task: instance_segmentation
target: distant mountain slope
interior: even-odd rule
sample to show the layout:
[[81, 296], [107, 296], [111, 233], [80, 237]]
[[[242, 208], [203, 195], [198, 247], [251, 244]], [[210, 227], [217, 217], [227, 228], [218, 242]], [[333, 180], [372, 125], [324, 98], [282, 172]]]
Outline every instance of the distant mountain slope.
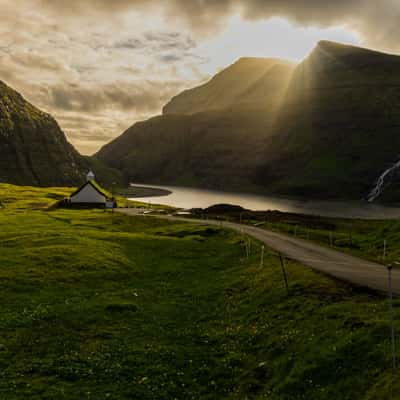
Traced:
[[291, 81], [295, 65], [287, 63], [281, 62], [275, 64], [270, 68], [257, 80], [238, 96], [235, 100], [232, 108], [244, 107], [248, 108], [257, 109], [261, 111], [270, 111], [270, 107], [280, 106], [286, 94]]
[[239, 104], [255, 104], [260, 105], [258, 95], [260, 91], [269, 92], [270, 98], [276, 98], [278, 91], [288, 83], [294, 66], [288, 62], [276, 59], [250, 58], [241, 58], [235, 63], [214, 76], [210, 81], [203, 85], [183, 92], [172, 99], [163, 109], [163, 114], [194, 114], [200, 112], [220, 110], [233, 107]]
[[296, 69], [277, 123], [279, 127], [271, 154], [266, 163], [258, 172], [260, 186], [271, 186], [275, 192], [316, 197], [333, 197], [366, 198], [381, 173], [393, 162], [400, 158], [400, 57], [379, 53], [364, 49], [327, 42], [321, 42], [307, 58]]
[[[294, 69], [291, 65], [269, 60], [243, 59], [219, 74], [205, 85], [177, 96], [165, 107], [163, 116], [137, 124], [97, 154], [98, 159], [122, 170], [133, 180], [174, 184], [185, 184], [246, 191], [250, 190], [318, 198], [366, 198], [384, 169], [400, 159], [400, 57], [351, 46], [321, 41], [308, 57]], [[385, 199], [395, 200], [400, 193], [395, 186], [386, 184]], [[400, 172], [391, 174], [390, 181], [399, 181]], [[251, 79], [242, 71], [256, 70]]]
[[[244, 113], [236, 112], [229, 115], [217, 112], [213, 113], [200, 113], [192, 115], [163, 115], [136, 124], [104, 148], [95, 156], [112, 167], [120, 170], [133, 181], [139, 182], [170, 183], [186, 185], [198, 185], [204, 187], [216, 187], [242, 190], [245, 183], [247, 190], [251, 185], [250, 178], [255, 169], [263, 164], [265, 157], [265, 132], [269, 131], [270, 122], [258, 113]], [[251, 132], [251, 137], [247, 137], [246, 132]]]
[[321, 41], [304, 61], [297, 66], [295, 73], [295, 81], [300, 84], [300, 88], [319, 89], [351, 87], [355, 87], [359, 85], [367, 86], [379, 84], [384, 85], [400, 84], [400, 76], [399, 72], [400, 64], [400, 57], [353, 46], [326, 41]]
[[[87, 171], [93, 164], [91, 160], [81, 156], [68, 141], [55, 120], [48, 114], [41, 111], [28, 102], [18, 93], [0, 80], [0, 182], [7, 182], [27, 185], [54, 186], [75, 185], [81, 183]], [[99, 166], [97, 170], [112, 174], [113, 179], [120, 179], [121, 174], [115, 171], [111, 172], [103, 166]], [[108, 179], [112, 178], [107, 174]]]
[[251, 183], [252, 175], [256, 169], [264, 163], [266, 143], [273, 124], [277, 106], [283, 98], [293, 70], [292, 64], [279, 60], [269, 59], [243, 58], [217, 75], [209, 83], [176, 96], [164, 109], [164, 115], [134, 125], [121, 136], [102, 148], [95, 157], [112, 167], [120, 170], [132, 180], [160, 183], [168, 182], [178, 184], [228, 188], [238, 190], [257, 190]]

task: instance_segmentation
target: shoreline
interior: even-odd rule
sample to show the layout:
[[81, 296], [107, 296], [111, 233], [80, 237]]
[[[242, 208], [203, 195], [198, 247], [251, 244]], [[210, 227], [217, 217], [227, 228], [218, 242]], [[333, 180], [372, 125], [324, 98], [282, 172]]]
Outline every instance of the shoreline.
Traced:
[[132, 199], [136, 198], [155, 197], [162, 197], [170, 195], [172, 191], [155, 187], [148, 187], [137, 185], [131, 185], [126, 189], [118, 190], [118, 194], [128, 198], [132, 198]]
[[274, 210], [286, 213], [329, 217], [334, 218], [367, 219], [395, 219], [400, 218], [400, 208], [378, 204], [373, 204], [365, 202], [317, 200], [307, 199], [296, 199], [275, 196], [271, 197], [252, 194], [226, 192], [186, 187], [162, 186], [151, 186], [144, 183], [131, 183], [129, 188], [121, 189], [120, 193], [129, 199], [141, 201], [145, 203], [153, 201], [162, 206], [183, 209], [205, 209], [214, 205], [238, 205], [245, 209], [253, 211], [261, 211]]

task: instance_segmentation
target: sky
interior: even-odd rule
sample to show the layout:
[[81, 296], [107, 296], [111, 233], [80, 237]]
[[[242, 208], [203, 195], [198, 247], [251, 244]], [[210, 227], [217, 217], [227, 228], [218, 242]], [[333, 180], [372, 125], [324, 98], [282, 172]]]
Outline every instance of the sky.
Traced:
[[390, 53], [400, 53], [400, 0], [147, 0], [0, 0], [0, 79], [21, 93], [29, 101], [55, 117], [71, 143], [83, 154], [92, 154], [136, 122], [161, 113], [162, 106], [181, 91], [207, 81], [215, 73], [244, 56], [267, 57], [278, 57], [298, 62], [305, 58], [319, 40], [330, 40], [367, 47]]

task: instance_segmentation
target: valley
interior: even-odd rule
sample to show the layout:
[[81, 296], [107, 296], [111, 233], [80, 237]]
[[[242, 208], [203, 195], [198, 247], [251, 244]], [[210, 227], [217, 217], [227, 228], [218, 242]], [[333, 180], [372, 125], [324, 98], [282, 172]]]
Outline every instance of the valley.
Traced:
[[[357, 200], [368, 199], [383, 172], [398, 161], [400, 115], [399, 111], [400, 57], [357, 47], [321, 41], [304, 61], [297, 65], [280, 63], [273, 59], [241, 59], [218, 74], [205, 85], [186, 91], [172, 99], [164, 108], [164, 114], [134, 125], [116, 139], [102, 148], [95, 156], [106, 164], [123, 172], [130, 181], [231, 191], [323, 199]], [[396, 202], [398, 198], [398, 171], [395, 167], [381, 187], [374, 201]]]
[[68, 0], [0, 0], [0, 400], [400, 400], [400, 47], [400, 0], [299, 1], [245, 0]]
[[365, 200], [394, 203], [398, 201], [398, 160], [400, 116], [399, 109], [400, 90], [399, 57], [362, 48], [322, 40], [300, 64], [295, 64], [272, 58], [242, 58], [217, 74], [207, 83], [177, 95], [163, 107], [163, 114], [135, 124], [120, 136], [106, 145], [92, 157], [81, 156], [70, 144], [54, 119], [28, 102], [18, 93], [2, 82], [0, 88], [0, 141], [2, 182], [44, 186], [72, 186], [81, 182], [88, 169], [94, 169], [105, 185], [122, 187], [130, 182], [138, 182], [277, 196], [300, 197], [317, 200]]
[[[389, 399], [391, 390], [397, 390], [397, 372], [393, 375], [391, 368], [388, 306], [384, 296], [327, 277], [293, 261], [286, 261], [290, 295], [286, 291], [279, 258], [276, 253], [267, 249], [264, 255], [264, 265], [260, 266], [260, 242], [251, 239], [251, 254], [245, 255], [247, 238], [219, 227], [203, 226], [181, 221], [164, 221], [147, 216], [130, 217], [100, 210], [53, 210], [52, 205], [71, 191], [64, 188], [42, 189], [0, 185], [1, 210], [0, 215], [2, 310], [0, 317], [0, 362], [2, 366], [0, 390], [4, 397], [11, 400], [28, 397], [32, 399], [55, 398], [121, 399], [210, 398], [298, 399], [371, 398]], [[400, 329], [398, 321], [396, 298], [396, 330]]]

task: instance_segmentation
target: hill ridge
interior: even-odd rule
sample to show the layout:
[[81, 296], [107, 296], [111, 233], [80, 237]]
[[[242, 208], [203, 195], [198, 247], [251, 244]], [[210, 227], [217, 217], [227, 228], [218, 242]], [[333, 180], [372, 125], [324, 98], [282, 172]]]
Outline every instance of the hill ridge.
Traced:
[[75, 186], [82, 183], [89, 168], [93, 168], [101, 173], [100, 180], [106, 182], [112, 179], [118, 181], [122, 180], [121, 174], [102, 165], [94, 159], [82, 156], [78, 152], [69, 142], [55, 119], [48, 113], [41, 110], [25, 99], [23, 95], [4, 82], [0, 80], [0, 182], [25, 185], [46, 186]]

